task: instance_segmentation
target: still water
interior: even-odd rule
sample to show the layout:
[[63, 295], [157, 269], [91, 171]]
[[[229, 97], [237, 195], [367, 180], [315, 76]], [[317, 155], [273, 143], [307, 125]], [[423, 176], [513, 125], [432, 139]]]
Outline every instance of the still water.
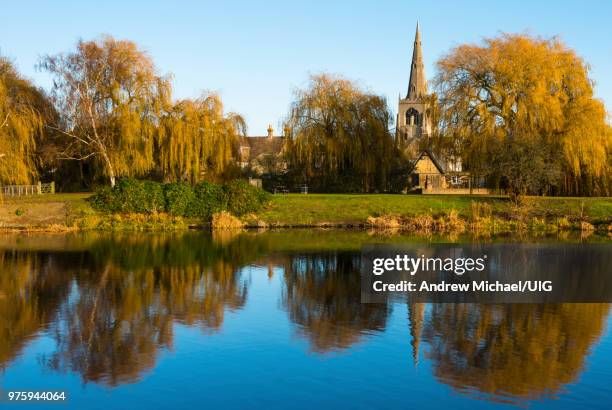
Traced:
[[[372, 235], [362, 231], [293, 231], [274, 232], [142, 234], [0, 235], [0, 379], [3, 390], [65, 390], [69, 398], [60, 408], [139, 409], [198, 407], [209, 408], [496, 408], [609, 408], [612, 389], [612, 345], [609, 304], [488, 305], [470, 304], [423, 304], [397, 300], [384, 304], [360, 304], [359, 254], [362, 244], [370, 242], [419, 243], [446, 239]], [[30, 408], [27, 404], [3, 404], [7, 407]], [[32, 409], [55, 405], [36, 403]]]

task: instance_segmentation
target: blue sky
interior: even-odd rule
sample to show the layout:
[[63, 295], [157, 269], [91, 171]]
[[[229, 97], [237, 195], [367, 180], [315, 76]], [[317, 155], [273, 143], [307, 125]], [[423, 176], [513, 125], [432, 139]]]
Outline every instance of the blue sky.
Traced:
[[309, 74], [323, 71], [341, 74], [388, 98], [391, 107], [395, 108], [398, 94], [406, 91], [416, 20], [421, 23], [425, 65], [428, 77], [433, 78], [436, 60], [454, 46], [505, 32], [526, 32], [547, 37], [558, 35], [591, 65], [596, 95], [604, 100], [608, 111], [612, 111], [612, 2], [604, 1], [446, 1], [274, 1], [111, 1], [95, 2], [58, 0], [51, 2], [19, 0], [4, 3], [0, 12], [0, 54], [10, 57], [22, 72], [42, 87], [50, 87], [50, 77], [45, 73], [37, 72], [34, 67], [41, 55], [66, 51], [73, 47], [78, 38], [89, 39], [105, 34], [135, 41], [152, 56], [160, 72], [173, 74], [176, 98], [196, 97], [204, 90], [218, 91], [222, 96], [227, 110], [241, 113], [246, 117], [251, 135], [263, 135], [269, 122], [277, 129], [286, 114], [294, 90], [305, 85]]

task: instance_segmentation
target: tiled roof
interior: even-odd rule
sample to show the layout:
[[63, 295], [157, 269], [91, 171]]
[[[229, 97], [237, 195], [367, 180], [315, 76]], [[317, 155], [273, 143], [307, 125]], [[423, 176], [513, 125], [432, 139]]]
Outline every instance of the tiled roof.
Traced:
[[285, 137], [281, 136], [267, 137], [269, 136], [249, 136], [241, 139], [240, 145], [250, 147], [250, 158], [256, 158], [263, 154], [281, 154], [285, 141]]

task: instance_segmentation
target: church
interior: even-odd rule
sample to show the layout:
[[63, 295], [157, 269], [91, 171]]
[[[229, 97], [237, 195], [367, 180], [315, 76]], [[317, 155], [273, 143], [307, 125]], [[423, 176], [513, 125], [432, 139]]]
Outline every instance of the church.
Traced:
[[[428, 194], [467, 194], [465, 193], [482, 194], [488, 193], [482, 180], [475, 184], [468, 172], [463, 172], [460, 158], [439, 157], [430, 150], [429, 140], [432, 135], [432, 101], [428, 91], [423, 58], [420, 27], [417, 23], [413, 46], [408, 87], [405, 97], [399, 96], [396, 121], [395, 142], [396, 147], [409, 162], [406, 177], [406, 192]], [[259, 179], [262, 175], [281, 174], [287, 172], [287, 163], [285, 159], [286, 135], [274, 135], [274, 131], [270, 125], [266, 136], [252, 136], [241, 138], [240, 142], [238, 163], [241, 168]]]
[[424, 68], [422, 50], [420, 30], [417, 22], [408, 88], [405, 98], [399, 97], [398, 110], [396, 121], [396, 143], [399, 149], [405, 152], [417, 149], [430, 137], [432, 128], [431, 123], [431, 113]]
[[398, 149], [410, 160], [407, 187], [408, 192], [427, 194], [442, 194], [489, 193], [483, 186], [483, 181], [474, 184], [468, 172], [463, 172], [461, 160], [457, 158], [439, 158], [429, 148], [429, 139], [432, 133], [432, 101], [428, 92], [424, 66], [420, 28], [417, 22], [413, 49], [408, 87], [405, 97], [399, 97], [396, 125], [395, 141]]

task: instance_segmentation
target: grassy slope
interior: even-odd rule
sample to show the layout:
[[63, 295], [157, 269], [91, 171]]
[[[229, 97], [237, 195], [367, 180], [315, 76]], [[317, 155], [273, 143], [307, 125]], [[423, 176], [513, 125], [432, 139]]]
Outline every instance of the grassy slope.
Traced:
[[65, 225], [69, 224], [70, 216], [81, 210], [92, 212], [91, 208], [85, 200], [92, 194], [87, 193], [76, 193], [74, 194], [51, 194], [17, 197], [0, 197], [0, 227], [13, 228], [47, 227], [53, 225]]
[[[395, 215], [441, 214], [453, 209], [466, 218], [470, 216], [471, 201], [482, 201], [491, 204], [494, 214], [503, 217], [512, 212], [512, 204], [505, 198], [497, 197], [442, 195], [389, 195], [307, 194], [272, 195], [271, 205], [257, 215], [258, 219], [272, 225], [295, 226], [334, 224], [354, 225], [361, 224], [370, 216]], [[91, 215], [95, 213], [85, 199], [92, 194], [57, 194], [5, 199], [0, 202], [0, 226], [40, 226], [50, 223], [70, 223], [71, 217], [78, 215]], [[529, 205], [531, 216], [544, 217], [578, 217], [583, 214], [594, 223], [612, 223], [612, 198], [577, 198], [531, 197], [526, 200]], [[16, 215], [17, 210], [21, 210], [20, 215]]]
[[[472, 200], [490, 203], [495, 214], [502, 216], [512, 213], [512, 204], [506, 198], [498, 197], [443, 195], [355, 195], [333, 194], [290, 194], [286, 195], [275, 195], [270, 206], [258, 215], [265, 223], [284, 225], [303, 225], [327, 223], [359, 224], [365, 221], [368, 216], [396, 215], [439, 214], [455, 209], [461, 216], [469, 217]], [[595, 222], [609, 220], [612, 216], [612, 198], [572, 198], [532, 197], [527, 199], [532, 216], [543, 217], [579, 216], [582, 212]]]

